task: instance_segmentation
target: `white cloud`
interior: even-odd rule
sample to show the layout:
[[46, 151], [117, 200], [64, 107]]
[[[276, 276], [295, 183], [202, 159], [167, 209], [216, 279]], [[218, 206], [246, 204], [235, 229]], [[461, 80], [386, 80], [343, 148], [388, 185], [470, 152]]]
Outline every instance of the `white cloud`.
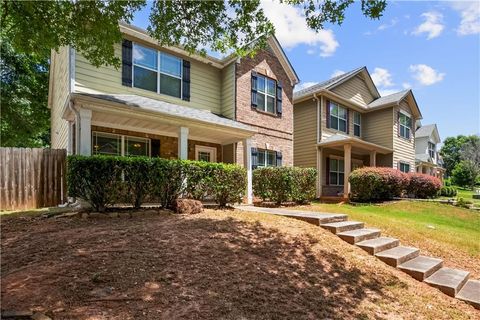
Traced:
[[406, 82], [402, 83], [403, 90], [404, 89], [408, 89], [412, 88], [412, 85], [410, 83]]
[[409, 70], [413, 74], [413, 78], [417, 80], [421, 84], [427, 86], [432, 85], [443, 80], [445, 76], [445, 73], [441, 73], [429, 66], [424, 64], [418, 64], [416, 65], [410, 65]]
[[336, 69], [331, 75], [331, 78], [336, 77], [345, 73], [346, 73], [345, 71]]
[[270, 0], [261, 1], [261, 5], [264, 10], [266, 17], [274, 24], [276, 31], [276, 35], [280, 42], [285, 48], [289, 49], [301, 44], [305, 44], [320, 49], [320, 56], [325, 57], [333, 55], [339, 45], [332, 30], [328, 29], [321, 30], [317, 33], [308, 27], [301, 9], [284, 3], [274, 2]]
[[377, 30], [382, 31], [386, 29], [394, 27], [399, 21], [399, 19], [397, 18], [393, 18], [389, 23], [381, 24], [378, 28]]
[[316, 51], [313, 49], [308, 49], [307, 52], [307, 54], [311, 55], [315, 54]]
[[430, 11], [432, 12], [426, 12], [421, 15], [426, 20], [416, 28], [413, 32], [414, 35], [420, 35], [426, 33], [427, 35], [427, 39], [432, 39], [439, 36], [441, 34], [445, 27], [443, 24], [443, 15], [438, 12]]
[[371, 77], [373, 81], [377, 87], [390, 87], [394, 85], [393, 81], [392, 80], [392, 76], [388, 70], [383, 68], [378, 68], [377, 66], [372, 74], [371, 72]]
[[305, 83], [301, 83], [295, 86], [294, 91], [299, 91], [314, 85], [318, 84], [318, 82], [303, 82]]
[[378, 89], [379, 92], [381, 96], [386, 96], [391, 94], [396, 93], [400, 90], [396, 89]]
[[467, 35], [476, 34], [480, 33], [480, 2], [476, 1], [455, 1], [451, 3], [452, 8], [460, 13], [461, 17], [460, 25], [457, 29], [457, 33], [460, 35]]

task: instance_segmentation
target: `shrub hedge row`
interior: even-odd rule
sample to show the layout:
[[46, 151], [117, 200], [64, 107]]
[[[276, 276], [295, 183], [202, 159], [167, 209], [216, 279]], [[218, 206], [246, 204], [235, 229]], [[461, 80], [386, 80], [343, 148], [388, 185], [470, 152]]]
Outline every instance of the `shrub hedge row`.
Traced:
[[453, 197], [457, 195], [457, 190], [455, 187], [449, 186], [445, 186], [440, 189], [439, 194], [441, 196], [449, 197]]
[[309, 201], [315, 198], [316, 183], [316, 170], [312, 168], [286, 167], [266, 167], [253, 170], [253, 187], [254, 195], [260, 198], [264, 201], [272, 201], [279, 205], [284, 202], [291, 201], [302, 203]]
[[387, 200], [405, 195], [417, 198], [431, 198], [437, 196], [442, 184], [438, 178], [423, 174], [413, 173], [404, 173], [396, 169], [391, 168], [373, 167], [365, 167], [353, 171], [349, 177], [351, 188], [351, 194], [350, 196], [353, 200], [362, 202]]
[[83, 198], [97, 211], [105, 211], [106, 207], [118, 203], [130, 203], [136, 208], [140, 207], [143, 202], [159, 202], [163, 207], [173, 209], [175, 200], [182, 196], [201, 200], [210, 199], [222, 206], [241, 201], [246, 188], [246, 173], [245, 169], [233, 164], [215, 163], [181, 160], [170, 160], [158, 158], [138, 157], [89, 156], [68, 156], [67, 170], [67, 180], [69, 196]]

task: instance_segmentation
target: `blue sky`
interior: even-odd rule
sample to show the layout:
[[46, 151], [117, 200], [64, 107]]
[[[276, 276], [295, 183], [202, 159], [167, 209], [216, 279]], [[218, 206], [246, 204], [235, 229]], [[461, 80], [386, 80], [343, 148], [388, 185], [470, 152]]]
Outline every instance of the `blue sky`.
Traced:
[[[279, 39], [302, 82], [299, 87], [316, 83], [329, 78], [336, 73], [349, 71], [360, 66], [367, 66], [382, 94], [387, 94], [411, 87], [423, 114], [422, 124], [437, 123], [442, 139], [451, 135], [480, 133], [480, 2], [397, 1], [389, 2], [383, 17], [379, 20], [371, 20], [363, 16], [358, 2], [348, 9], [344, 23], [340, 26], [332, 25], [325, 25], [325, 29], [316, 34], [307, 28], [300, 10], [275, 2], [266, 1], [262, 3], [267, 15], [275, 25]], [[148, 25], [148, 14], [145, 10], [136, 15], [134, 24], [144, 28]]]

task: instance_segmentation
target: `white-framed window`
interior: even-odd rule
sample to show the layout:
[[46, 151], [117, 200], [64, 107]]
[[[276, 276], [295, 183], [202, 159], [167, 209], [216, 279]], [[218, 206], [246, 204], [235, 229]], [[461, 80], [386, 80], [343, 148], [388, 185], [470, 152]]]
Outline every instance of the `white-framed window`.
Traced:
[[276, 81], [267, 77], [261, 75], [257, 75], [257, 109], [263, 111], [275, 114], [276, 85]]
[[399, 132], [400, 136], [406, 139], [410, 139], [411, 123], [411, 118], [407, 115], [401, 112], [399, 114], [399, 127], [400, 125]]
[[196, 145], [195, 148], [195, 160], [199, 161], [212, 162], [216, 162], [217, 155], [217, 149], [214, 147]]
[[354, 135], [360, 137], [361, 135], [361, 114], [358, 112], [354, 112], [354, 117], [353, 121], [354, 127]]
[[181, 98], [182, 92], [182, 59], [161, 51], [143, 46], [133, 42], [133, 66], [132, 71], [133, 87], [171, 96]]
[[93, 131], [92, 134], [92, 155], [101, 155], [124, 156], [150, 156], [150, 139], [123, 135]]
[[330, 116], [329, 122], [330, 120], [330, 128], [347, 133], [347, 109], [333, 102], [330, 102], [330, 108], [329, 112]]
[[275, 166], [277, 165], [276, 160], [276, 152], [271, 150], [259, 149], [257, 149], [257, 166], [260, 167], [270, 167]]
[[437, 146], [433, 143], [429, 141], [428, 144], [428, 150], [429, 156], [433, 159], [435, 159], [436, 147]]
[[399, 170], [405, 173], [411, 172], [410, 171], [410, 164], [409, 164], [405, 162], [399, 162]]
[[329, 161], [329, 184], [332, 185], [336, 185], [340, 186], [344, 185], [344, 159], [330, 158]]

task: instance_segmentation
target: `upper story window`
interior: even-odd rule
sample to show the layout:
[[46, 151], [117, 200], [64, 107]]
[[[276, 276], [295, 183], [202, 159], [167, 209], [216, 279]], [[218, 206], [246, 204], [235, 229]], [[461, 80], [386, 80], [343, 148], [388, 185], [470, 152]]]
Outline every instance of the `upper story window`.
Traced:
[[347, 133], [347, 109], [333, 102], [330, 102], [329, 109], [329, 127], [334, 129], [337, 130]]
[[401, 112], [399, 114], [399, 133], [400, 137], [402, 137], [406, 139], [410, 139], [411, 123], [412, 122], [410, 117], [405, 114]]
[[354, 112], [354, 117], [353, 121], [354, 127], [354, 135], [360, 137], [361, 135], [361, 114], [358, 112]]
[[266, 112], [275, 113], [275, 107], [276, 85], [276, 81], [272, 79], [268, 78], [264, 76], [258, 75], [257, 78], [257, 109], [261, 110]]
[[435, 159], [436, 148], [435, 144], [429, 141], [428, 144], [428, 151], [430, 158]]
[[180, 98], [182, 93], [182, 59], [166, 53], [134, 43], [133, 46], [133, 86], [139, 88]]

